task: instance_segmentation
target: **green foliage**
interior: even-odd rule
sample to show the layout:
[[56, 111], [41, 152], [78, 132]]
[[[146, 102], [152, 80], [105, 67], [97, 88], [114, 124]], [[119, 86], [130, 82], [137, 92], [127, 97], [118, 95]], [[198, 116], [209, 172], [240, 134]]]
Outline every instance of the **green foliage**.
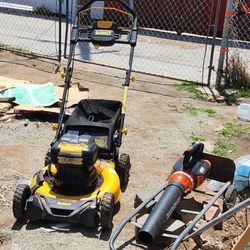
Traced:
[[218, 155], [223, 156], [227, 156], [230, 152], [235, 150], [236, 146], [235, 145], [224, 138], [221, 138], [215, 143], [215, 147], [213, 152]]
[[248, 125], [246, 125], [241, 128], [241, 133], [250, 134], [250, 124]]
[[182, 83], [184, 84], [179, 84], [181, 85], [177, 84], [175, 85], [177, 90], [180, 91], [184, 91], [189, 92], [194, 94], [196, 98], [200, 99], [204, 99], [204, 97], [202, 93], [197, 89], [197, 85], [190, 83]]
[[207, 113], [208, 117], [218, 118], [219, 116], [215, 110], [210, 108], [196, 108], [191, 104], [183, 104], [184, 110], [185, 111], [189, 113], [193, 116], [197, 116], [199, 112]]
[[234, 121], [229, 122], [225, 124], [225, 127], [221, 130], [219, 134], [222, 136], [229, 138], [231, 138], [238, 137], [240, 134], [245, 133], [250, 133], [250, 125], [241, 125], [234, 120]]
[[241, 88], [237, 90], [235, 95], [236, 99], [242, 97], [246, 98], [250, 98], [250, 87], [248, 88]]
[[214, 153], [218, 155], [225, 156], [226, 156], [231, 152], [236, 150], [236, 146], [233, 144], [231, 140], [234, 138], [238, 137], [243, 133], [250, 133], [250, 125], [243, 125], [239, 124], [236, 120], [232, 121], [231, 121], [225, 124], [225, 126], [219, 133], [219, 138], [217, 142], [215, 144]]
[[198, 109], [193, 106], [194, 105], [188, 104], [184, 104], [183, 107], [184, 105], [184, 110], [188, 112], [189, 114], [193, 116], [197, 116], [198, 114]]
[[212, 117], [216, 118], [217, 116], [217, 114], [215, 110], [210, 108], [204, 108], [202, 109], [201, 110], [201, 111], [208, 114], [208, 117]]
[[200, 135], [196, 135], [194, 134], [190, 136], [190, 139], [193, 141], [205, 141], [206, 140], [204, 136]]
[[219, 134], [225, 137], [231, 138], [239, 136], [240, 134], [241, 133], [239, 124], [234, 121], [230, 122], [228, 122], [225, 126], [220, 132]]
[[243, 61], [243, 60], [238, 54], [234, 54], [229, 60], [227, 64], [225, 81], [225, 85], [224, 88], [241, 89], [249, 89], [250, 87], [250, 75], [248, 71], [247, 73], [247, 63]]

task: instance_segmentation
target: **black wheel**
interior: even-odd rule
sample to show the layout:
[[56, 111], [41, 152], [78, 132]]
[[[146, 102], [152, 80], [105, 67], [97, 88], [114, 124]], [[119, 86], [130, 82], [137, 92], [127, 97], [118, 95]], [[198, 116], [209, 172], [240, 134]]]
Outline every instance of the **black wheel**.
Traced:
[[18, 220], [24, 220], [26, 219], [25, 212], [25, 207], [26, 201], [31, 195], [31, 190], [29, 186], [25, 184], [18, 184], [16, 188], [14, 193], [13, 202], [13, 207], [12, 205], [13, 213], [14, 217]]
[[131, 165], [130, 162], [130, 156], [127, 154], [121, 154], [119, 160], [118, 159], [117, 169], [117, 173], [119, 177], [121, 185], [122, 186], [126, 186], [128, 184], [129, 178], [129, 173]]
[[224, 211], [226, 211], [234, 206], [236, 202], [237, 198], [237, 190], [234, 185], [230, 185], [227, 189], [224, 195], [223, 210]]
[[112, 227], [113, 216], [114, 204], [114, 196], [112, 193], [108, 193], [106, 192], [103, 197], [100, 203], [100, 223], [103, 230], [110, 230]]
[[44, 166], [48, 166], [51, 162], [51, 152], [49, 148], [46, 154], [45, 159]]

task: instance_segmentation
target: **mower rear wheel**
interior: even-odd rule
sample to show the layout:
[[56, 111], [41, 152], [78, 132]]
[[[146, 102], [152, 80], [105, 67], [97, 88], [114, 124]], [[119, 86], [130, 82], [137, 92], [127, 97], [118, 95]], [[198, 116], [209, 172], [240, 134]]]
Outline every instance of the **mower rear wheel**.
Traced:
[[130, 160], [130, 156], [127, 154], [121, 154], [119, 159], [118, 162], [117, 169], [117, 173], [119, 177], [121, 185], [122, 186], [126, 186], [128, 184], [129, 178], [130, 166], [131, 168]]
[[29, 186], [30, 185], [22, 184], [18, 184], [16, 188], [14, 193], [13, 202], [13, 207], [12, 205], [13, 213], [14, 217], [18, 220], [24, 220], [26, 219], [25, 210], [26, 201], [31, 195], [31, 190]]
[[103, 230], [110, 230], [112, 227], [113, 216], [114, 204], [114, 195], [111, 193], [106, 192], [103, 197], [100, 203], [100, 223]]

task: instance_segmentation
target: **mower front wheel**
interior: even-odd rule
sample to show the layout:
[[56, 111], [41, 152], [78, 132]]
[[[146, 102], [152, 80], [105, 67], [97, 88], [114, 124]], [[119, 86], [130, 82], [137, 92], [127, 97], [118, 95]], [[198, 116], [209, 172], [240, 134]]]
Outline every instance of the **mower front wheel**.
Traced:
[[111, 193], [106, 192], [103, 197], [100, 203], [100, 223], [103, 230], [110, 230], [112, 227], [113, 216], [114, 204], [114, 195]]
[[24, 220], [26, 219], [25, 210], [26, 201], [31, 195], [31, 190], [29, 186], [30, 185], [22, 184], [18, 184], [16, 188], [14, 193], [13, 202], [13, 207], [12, 205], [13, 213], [14, 217], [18, 220]]
[[117, 173], [119, 177], [121, 185], [122, 186], [126, 186], [128, 184], [129, 178], [130, 166], [131, 168], [130, 160], [130, 156], [127, 154], [121, 154], [119, 159], [118, 162], [117, 169]]

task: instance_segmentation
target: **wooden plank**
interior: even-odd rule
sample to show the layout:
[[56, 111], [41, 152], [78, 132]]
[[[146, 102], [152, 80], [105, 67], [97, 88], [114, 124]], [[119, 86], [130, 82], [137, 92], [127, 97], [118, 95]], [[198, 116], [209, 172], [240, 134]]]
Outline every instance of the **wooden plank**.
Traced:
[[[17, 105], [19, 106], [14, 107], [14, 113], [17, 114], [43, 114], [54, 115], [58, 115], [60, 112], [60, 108], [58, 107], [32, 107]], [[69, 116], [70, 115], [69, 110], [66, 110], [65, 112], [65, 116]]]
[[30, 83], [29, 81], [25, 80], [18, 80], [14, 79], [1, 76], [0, 77], [0, 86], [7, 86], [15, 84], [26, 84]]
[[12, 105], [9, 103], [0, 103], [0, 115], [3, 115], [12, 108]]
[[232, 250], [237, 250], [250, 249], [250, 223], [248, 226], [242, 234], [236, 244], [233, 248]]
[[[68, 100], [67, 107], [71, 107], [77, 104], [80, 100], [89, 98], [89, 91], [83, 90], [85, 91], [79, 91], [79, 89], [78, 85], [74, 84], [72, 84], [72, 85], [69, 89], [69, 95]], [[55, 86], [55, 90], [59, 98], [62, 98], [64, 88], [62, 87]]]

